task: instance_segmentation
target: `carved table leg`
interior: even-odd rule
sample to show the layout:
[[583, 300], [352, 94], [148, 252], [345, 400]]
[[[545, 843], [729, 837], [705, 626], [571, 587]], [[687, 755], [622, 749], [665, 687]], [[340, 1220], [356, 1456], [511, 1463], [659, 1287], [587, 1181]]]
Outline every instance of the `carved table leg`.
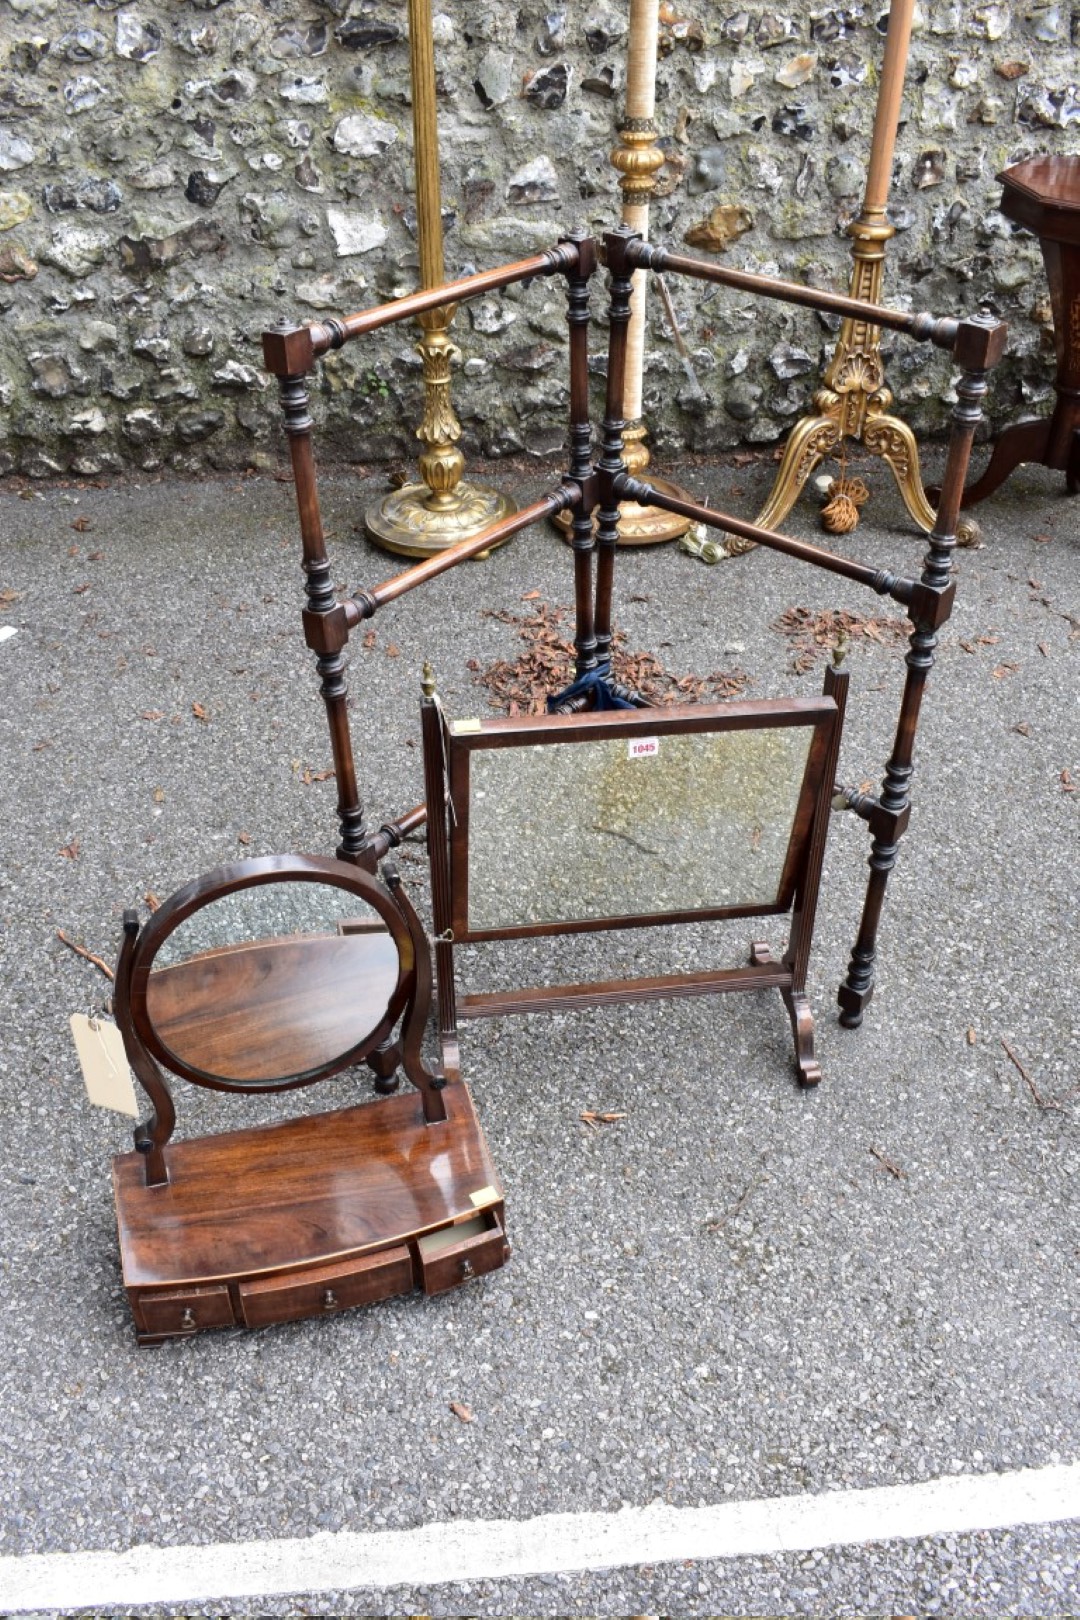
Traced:
[[1021, 421], [1004, 429], [995, 442], [989, 462], [981, 476], [964, 491], [961, 504], [965, 508], [980, 502], [1000, 486], [1017, 466], [1025, 462], [1044, 463], [1050, 435], [1051, 418]]

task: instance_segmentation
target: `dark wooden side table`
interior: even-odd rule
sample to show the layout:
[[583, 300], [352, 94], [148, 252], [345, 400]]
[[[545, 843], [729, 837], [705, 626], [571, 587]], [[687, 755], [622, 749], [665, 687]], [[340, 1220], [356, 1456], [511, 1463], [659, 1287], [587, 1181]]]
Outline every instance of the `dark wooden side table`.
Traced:
[[1032, 462], [1065, 471], [1069, 494], [1080, 493], [1080, 232], [1080, 156], [1043, 156], [1021, 162], [997, 175], [1003, 186], [1002, 213], [1032, 231], [1039, 239], [1048, 278], [1053, 315], [1057, 361], [1055, 409], [1050, 417], [1023, 421], [1006, 428], [996, 440], [989, 464], [981, 477], [964, 491], [962, 506], [971, 506], [993, 492], [1021, 462]]

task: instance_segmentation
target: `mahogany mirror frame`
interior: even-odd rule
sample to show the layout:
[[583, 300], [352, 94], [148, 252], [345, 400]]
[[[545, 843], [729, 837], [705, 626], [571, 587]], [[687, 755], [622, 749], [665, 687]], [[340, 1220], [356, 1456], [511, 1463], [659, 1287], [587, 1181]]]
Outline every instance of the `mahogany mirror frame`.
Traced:
[[[824, 780], [838, 718], [837, 704], [830, 696], [813, 698], [752, 700], [655, 708], [513, 718], [486, 718], [476, 727], [457, 729], [452, 721], [446, 725], [446, 758], [451, 813], [449, 842], [452, 942], [480, 942], [787, 914], [791, 909], [806, 857], [819, 792], [832, 792], [832, 783]], [[775, 898], [772, 902], [739, 902], [723, 906], [690, 905], [662, 911], [493, 926], [472, 927], [469, 916], [469, 860], [471, 825], [471, 759], [476, 751], [581, 744], [603, 740], [629, 740], [645, 734], [657, 738], [771, 730], [783, 728], [812, 729]]]
[[[404, 1012], [415, 978], [415, 948], [407, 923], [390, 891], [362, 868], [330, 858], [294, 855], [272, 855], [224, 865], [179, 888], [154, 914], [139, 935], [131, 961], [128, 995], [131, 1021], [138, 1038], [150, 1054], [168, 1070], [201, 1087], [227, 1092], [252, 1093], [277, 1092], [315, 1084], [361, 1061], [386, 1038]], [[192, 915], [225, 897], [254, 888], [293, 882], [324, 885], [345, 891], [370, 906], [385, 924], [398, 952], [398, 975], [384, 1015], [362, 1038], [334, 1059], [274, 1081], [235, 1081], [193, 1066], [161, 1040], [148, 1008], [148, 987], [156, 956], [175, 930]]]

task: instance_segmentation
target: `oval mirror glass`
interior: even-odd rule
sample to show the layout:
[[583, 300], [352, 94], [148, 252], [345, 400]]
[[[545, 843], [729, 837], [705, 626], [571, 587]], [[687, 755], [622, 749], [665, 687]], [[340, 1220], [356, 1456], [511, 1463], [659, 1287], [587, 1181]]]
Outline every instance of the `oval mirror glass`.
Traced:
[[332, 1067], [365, 1043], [385, 1019], [399, 981], [399, 948], [378, 913], [363, 899], [328, 883], [284, 879], [213, 898], [182, 921], [161, 943], [147, 980], [146, 1015], [166, 1055], [222, 1086], [274, 1086]]

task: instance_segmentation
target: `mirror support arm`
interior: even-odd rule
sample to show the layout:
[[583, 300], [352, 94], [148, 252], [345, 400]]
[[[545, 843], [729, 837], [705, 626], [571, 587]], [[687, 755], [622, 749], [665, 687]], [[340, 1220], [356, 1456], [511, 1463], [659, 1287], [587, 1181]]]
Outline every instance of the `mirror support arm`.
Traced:
[[123, 916], [123, 938], [115, 977], [114, 1008], [117, 1023], [121, 1031], [129, 1064], [150, 1099], [153, 1109], [150, 1119], [136, 1125], [134, 1133], [135, 1149], [145, 1157], [147, 1186], [168, 1185], [169, 1176], [163, 1152], [173, 1133], [176, 1121], [175, 1108], [171, 1094], [158, 1067], [137, 1038], [130, 1014], [130, 989], [132, 964], [140, 927], [137, 912], [126, 909]]

